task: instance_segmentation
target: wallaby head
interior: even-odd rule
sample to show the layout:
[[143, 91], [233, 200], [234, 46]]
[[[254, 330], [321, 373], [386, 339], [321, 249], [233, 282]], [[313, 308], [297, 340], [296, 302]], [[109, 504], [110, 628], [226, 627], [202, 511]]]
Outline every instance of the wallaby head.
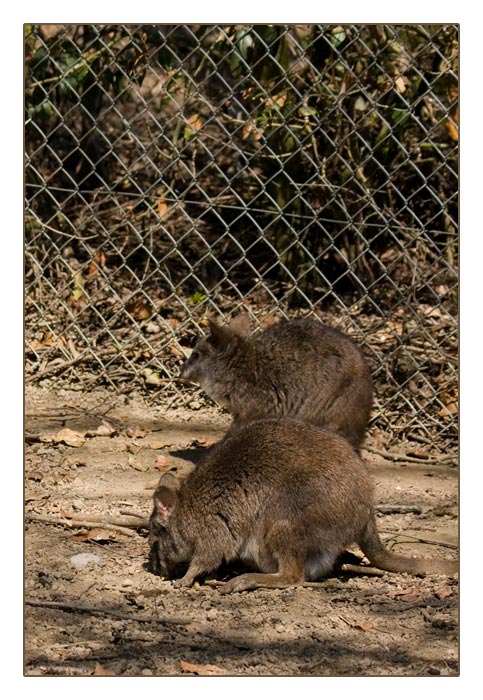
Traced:
[[153, 572], [165, 576], [172, 576], [176, 571], [177, 565], [183, 561], [183, 556], [176, 546], [168, 527], [168, 521], [177, 504], [180, 483], [174, 475], [168, 472], [161, 476], [153, 496], [153, 510], [149, 522], [149, 543], [151, 548], [150, 555], [150, 566]]
[[373, 485], [366, 465], [346, 440], [328, 431], [290, 418], [255, 421], [239, 429], [216, 445], [180, 487], [172, 475], [163, 475], [154, 496], [154, 506], [150, 524], [151, 563], [155, 572], [172, 578], [183, 564], [186, 572], [178, 584], [191, 585], [198, 576], [215, 571], [224, 561], [240, 560], [256, 571], [235, 578], [225, 584], [223, 592], [231, 592], [260, 587], [281, 587], [319, 579], [330, 572], [336, 559], [347, 546], [357, 542], [372, 564], [388, 571], [418, 574], [431, 573], [454, 574], [458, 569], [457, 561], [429, 560], [400, 556], [386, 549], [378, 535], [373, 505]]
[[209, 334], [198, 341], [194, 347], [190, 355], [181, 368], [180, 373], [180, 378], [185, 381], [199, 384], [209, 396], [223, 405], [227, 404], [227, 396], [232, 388], [229, 375], [230, 363], [234, 356], [243, 354], [244, 340], [249, 332], [249, 323], [247, 315], [240, 315], [227, 324], [221, 324], [212, 319], [208, 319]]

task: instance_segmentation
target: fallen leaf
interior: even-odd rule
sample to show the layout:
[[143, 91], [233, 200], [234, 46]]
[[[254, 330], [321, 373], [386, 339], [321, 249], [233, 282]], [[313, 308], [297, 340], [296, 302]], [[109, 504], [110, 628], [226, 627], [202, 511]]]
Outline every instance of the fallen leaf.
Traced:
[[403, 77], [401, 76], [400, 76], [395, 79], [395, 83], [397, 91], [401, 94], [405, 92], [406, 88], [405, 82]]
[[360, 629], [364, 631], [368, 631], [374, 628], [374, 626], [371, 622], [363, 621], [351, 620], [339, 614], [340, 619], [341, 619], [347, 624], [351, 627], [356, 629]]
[[273, 103], [280, 107], [283, 107], [287, 99], [287, 93], [279, 93], [281, 94], [277, 94], [273, 95], [271, 99], [272, 99]]
[[175, 343], [173, 343], [169, 345], [169, 349], [171, 353], [172, 354], [178, 358], [183, 360], [187, 357], [186, 356], [190, 354], [191, 350], [190, 348], [187, 348], [179, 345]]
[[156, 386], [162, 385], [163, 381], [158, 372], [148, 368], [146, 368], [141, 371], [141, 373], [145, 378], [146, 384]]
[[164, 472], [168, 471], [171, 467], [171, 459], [163, 455], [159, 455], [156, 460], [155, 464], [155, 468], [162, 472]]
[[169, 439], [166, 438], [162, 439], [156, 439], [152, 441], [147, 445], [150, 449], [155, 450], [161, 449], [163, 448], [170, 447], [174, 444], [173, 443], [172, 439]]
[[60, 506], [56, 503], [50, 503], [48, 508], [47, 509], [49, 513], [57, 513], [61, 518], [65, 518], [67, 520], [71, 520], [71, 516]]
[[182, 660], [180, 660], [180, 664], [182, 671], [190, 672], [200, 676], [207, 675], [226, 675], [226, 671], [219, 667], [215, 665], [190, 663]]
[[144, 472], [148, 471], [149, 467], [144, 461], [144, 463], [137, 459], [135, 455], [129, 455], [128, 458], [128, 462], [129, 466], [130, 466], [138, 471]]
[[139, 320], [145, 320], [152, 316], [153, 311], [150, 305], [146, 299], [142, 298], [138, 298], [131, 301], [126, 304], [126, 309], [134, 319]]
[[47, 333], [43, 334], [43, 338], [41, 342], [38, 339], [34, 339], [27, 341], [31, 348], [35, 350], [40, 350], [55, 346], [60, 339], [56, 338], [49, 330]]
[[112, 671], [109, 670], [104, 667], [98, 662], [96, 660], [95, 668], [93, 674], [95, 676], [115, 676], [116, 674]]
[[195, 446], [199, 446], [206, 447], [213, 445], [217, 440], [218, 439], [211, 437], [207, 436], [203, 436], [195, 439], [192, 444]]
[[454, 415], [458, 413], [458, 404], [454, 402], [451, 402], [445, 406], [439, 411], [439, 415], [442, 417], [449, 417]]
[[402, 335], [404, 330], [402, 322], [389, 320], [386, 325], [391, 329], [395, 331], [398, 335]]
[[143, 438], [147, 434], [145, 430], [144, 430], [137, 424], [133, 425], [126, 429], [126, 434], [130, 437], [135, 438], [139, 437]]
[[160, 196], [157, 201], [157, 204], [158, 214], [161, 219], [166, 213], [168, 209], [168, 206], [165, 200], [163, 195], [160, 195]]
[[412, 603], [422, 599], [422, 598], [421, 594], [420, 594], [415, 591], [407, 593], [406, 593], [399, 596], [399, 600], [408, 603]]
[[110, 424], [106, 421], [103, 421], [101, 425], [97, 428], [96, 434], [102, 436], [108, 436], [113, 435], [116, 431], [116, 429]]
[[116, 433], [116, 429], [111, 425], [107, 421], [103, 420], [103, 422], [94, 430], [89, 430], [84, 433], [84, 435], [89, 437], [98, 436], [110, 436]]
[[106, 261], [106, 256], [101, 250], [97, 250], [95, 254], [89, 265], [88, 270], [88, 277], [91, 278], [97, 276], [99, 272], [99, 269], [105, 267]]
[[367, 621], [354, 621], [352, 624], [353, 628], [360, 629], [364, 631], [368, 631], [374, 628], [373, 624]]
[[439, 588], [434, 590], [434, 595], [439, 599], [444, 599], [452, 595], [453, 594], [453, 590], [448, 586], [443, 586]]
[[245, 124], [242, 130], [242, 139], [245, 140], [253, 133], [253, 138], [257, 141], [261, 139], [263, 134], [258, 128], [253, 120], [249, 118]]
[[411, 587], [412, 588], [408, 588], [392, 591], [388, 591], [387, 596], [391, 598], [395, 598], [404, 595], [415, 592], [415, 589]]
[[128, 536], [118, 532], [112, 531], [108, 527], [104, 528], [95, 528], [80, 530], [73, 535], [71, 539], [78, 542], [86, 542], [90, 541], [103, 542], [122, 542], [130, 539]]
[[82, 466], [86, 466], [86, 462], [79, 458], [75, 455], [69, 455], [63, 459], [60, 466], [64, 469], [77, 469]]
[[57, 443], [62, 442], [70, 446], [74, 447], [78, 447], [82, 446], [85, 442], [84, 434], [77, 431], [74, 431], [68, 428], [64, 428], [57, 432], [56, 434], [43, 436], [41, 437], [41, 441], [46, 442], [53, 442]]
[[459, 134], [459, 109], [457, 105], [450, 110], [449, 116], [450, 118], [446, 120], [445, 124], [446, 126], [447, 132], [451, 139], [458, 142]]
[[35, 494], [26, 495], [24, 500], [25, 502], [26, 503], [34, 501], [43, 500], [49, 498], [49, 494], [45, 493], [44, 494], [40, 494], [34, 495]]
[[54, 472], [54, 475], [53, 475], [58, 483], [71, 483], [76, 479], [76, 475], [69, 474], [65, 474], [57, 475]]
[[74, 278], [74, 283], [72, 293], [72, 297], [75, 302], [83, 301], [87, 300], [84, 289], [84, 280], [81, 272], [77, 272]]
[[198, 114], [192, 114], [187, 121], [189, 125], [185, 127], [184, 134], [185, 138], [188, 139], [192, 137], [196, 132], [200, 130], [202, 126], [202, 122]]

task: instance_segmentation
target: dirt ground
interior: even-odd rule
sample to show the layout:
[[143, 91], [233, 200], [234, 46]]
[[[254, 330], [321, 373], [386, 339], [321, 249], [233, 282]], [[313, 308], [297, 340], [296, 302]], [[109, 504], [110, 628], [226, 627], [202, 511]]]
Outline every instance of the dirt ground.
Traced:
[[[210, 675], [249, 676], [458, 676], [458, 581], [456, 576], [364, 575], [339, 571], [320, 583], [279, 590], [262, 590], [221, 596], [217, 582], [232, 576], [235, 569], [223, 570], [190, 589], [175, 589], [173, 584], [147, 571], [147, 530], [121, 527], [131, 519], [123, 511], [149, 516], [153, 488], [161, 472], [172, 468], [183, 477], [207, 447], [222, 437], [230, 419], [215, 409], [165, 411], [146, 404], [141, 396], [117, 397], [103, 390], [89, 393], [26, 387], [25, 512], [25, 597], [24, 672], [26, 676], [169, 676]], [[456, 463], [419, 444], [391, 445], [378, 450], [377, 436], [369, 436], [363, 456], [368, 460], [375, 480], [379, 527], [384, 540], [398, 551], [433, 557], [457, 558], [458, 472]]]

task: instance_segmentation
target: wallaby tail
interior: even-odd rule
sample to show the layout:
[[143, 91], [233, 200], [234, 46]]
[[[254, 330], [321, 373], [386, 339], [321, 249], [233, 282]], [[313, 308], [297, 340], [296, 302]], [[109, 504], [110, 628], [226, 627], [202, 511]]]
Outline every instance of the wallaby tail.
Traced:
[[383, 544], [378, 533], [373, 513], [369, 520], [362, 538], [359, 544], [363, 552], [369, 559], [372, 565], [389, 572], [400, 573], [404, 572], [412, 574], [443, 574], [450, 575], [458, 572], [459, 568], [458, 561], [454, 561], [441, 559], [427, 559], [412, 557], [407, 557], [394, 554], [388, 551]]

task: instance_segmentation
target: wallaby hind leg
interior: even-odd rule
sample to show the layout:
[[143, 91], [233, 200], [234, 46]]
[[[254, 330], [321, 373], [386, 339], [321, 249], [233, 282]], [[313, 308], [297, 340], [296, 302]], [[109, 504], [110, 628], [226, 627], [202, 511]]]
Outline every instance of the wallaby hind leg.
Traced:
[[274, 524], [266, 534], [264, 546], [266, 551], [259, 563], [260, 568], [266, 568], [267, 560], [278, 562], [278, 573], [256, 573], [244, 574], [228, 581], [221, 590], [222, 593], [238, 592], [262, 587], [271, 588], [279, 588], [302, 583], [304, 579], [305, 556], [299, 551], [292, 551], [289, 544], [292, 540], [293, 534], [293, 526], [288, 520], [281, 520]]
[[285, 561], [281, 566], [279, 572], [270, 574], [258, 573], [251, 573], [238, 576], [228, 581], [221, 589], [221, 593], [231, 593], [260, 588], [280, 588], [303, 583], [304, 579], [304, 567], [302, 562], [293, 560], [289, 562]]

